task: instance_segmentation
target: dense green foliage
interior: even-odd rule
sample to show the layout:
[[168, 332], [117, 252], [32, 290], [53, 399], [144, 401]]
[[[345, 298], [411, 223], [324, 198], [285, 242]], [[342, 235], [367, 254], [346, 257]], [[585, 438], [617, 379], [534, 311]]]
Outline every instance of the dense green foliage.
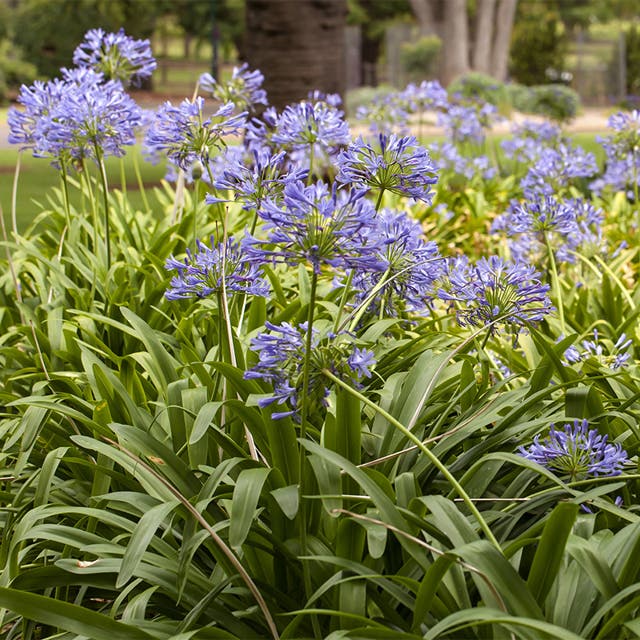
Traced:
[[424, 36], [414, 41], [405, 43], [402, 45], [400, 54], [403, 67], [406, 72], [421, 79], [432, 77], [435, 75], [436, 65], [442, 44], [440, 38], [436, 36]]
[[564, 70], [564, 60], [567, 50], [567, 37], [557, 14], [548, 10], [545, 3], [537, 4], [528, 3], [527, 7], [528, 11], [522, 14], [515, 23], [510, 52], [509, 69], [510, 75], [516, 82], [527, 85], [540, 85], [549, 81], [549, 72], [555, 72], [559, 73]]
[[[640, 411], [637, 366], [615, 373], [594, 358], [579, 371], [562, 361], [565, 348], [596, 326], [609, 335], [636, 331], [640, 292], [635, 275], [636, 247], [606, 264], [591, 256], [563, 270], [557, 302], [566, 312], [568, 334], [560, 343], [556, 316], [513, 345], [510, 336], [460, 330], [450, 316], [439, 314], [408, 323], [401, 318], [370, 319], [357, 331], [361, 342], [377, 350], [376, 376], [360, 394], [341, 385], [333, 389], [326, 412], [311, 416], [307, 437], [291, 419], [272, 420], [271, 409], [256, 406], [268, 386], [241, 376], [255, 356], [247, 346], [266, 318], [296, 322], [306, 319], [313, 296], [307, 269], [273, 269], [273, 299], [230, 306], [232, 344], [226, 331], [225, 306], [218, 300], [170, 302], [163, 297], [168, 281], [163, 262], [191, 246], [195, 216], [202, 238], [224, 225], [229, 234], [244, 228], [248, 220], [238, 207], [205, 206], [191, 189], [182, 196], [166, 183], [148, 194], [152, 212], [134, 209], [118, 192], [110, 197], [113, 262], [108, 270], [103, 243], [85, 207], [74, 207], [69, 228], [60, 192], [55, 193], [30, 230], [8, 243], [1, 292], [1, 453], [3, 461], [0, 540], [2, 628], [6, 638], [285, 638], [318, 637], [434, 638], [459, 637], [584, 638], [637, 637], [640, 524], [632, 506], [638, 501], [638, 475], [570, 481], [514, 454], [515, 448], [555, 422], [585, 416], [636, 456], [639, 439], [637, 420]], [[486, 235], [488, 224], [516, 191], [514, 176], [464, 183], [444, 172], [436, 200], [457, 213], [445, 226], [433, 207], [412, 206], [428, 237], [445, 246], [484, 253], [496, 240]], [[633, 209], [618, 196], [605, 201], [610, 236], [628, 237]], [[340, 299], [325, 280], [317, 290], [318, 322], [331, 325], [340, 311]], [[387, 195], [384, 206], [408, 208], [408, 201]], [[503, 375], [497, 360], [507, 363], [512, 374]], [[626, 509], [612, 502], [620, 494]], [[86, 183], [84, 204], [92, 202]]]

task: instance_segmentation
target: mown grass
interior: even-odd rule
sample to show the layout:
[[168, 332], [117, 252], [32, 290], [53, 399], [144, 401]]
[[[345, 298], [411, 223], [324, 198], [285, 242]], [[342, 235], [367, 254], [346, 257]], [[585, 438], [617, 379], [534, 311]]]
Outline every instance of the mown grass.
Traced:
[[[52, 189], [61, 186], [59, 173], [46, 159], [34, 158], [26, 152], [20, 159], [20, 171], [18, 176], [16, 217], [18, 230], [22, 233], [28, 226], [46, 203]], [[137, 209], [143, 209], [144, 200], [138, 186], [134, 168], [134, 155], [136, 153], [144, 188], [149, 190], [158, 185], [164, 174], [163, 166], [154, 166], [144, 160], [139, 147], [129, 151], [123, 159], [110, 158], [107, 162], [107, 167], [111, 189], [122, 189], [121, 173], [121, 161], [124, 166], [125, 184], [131, 206]], [[2, 149], [0, 153], [0, 201], [4, 214], [6, 225], [10, 227], [13, 188], [16, 164], [18, 160], [19, 152], [12, 149]], [[80, 206], [80, 196], [72, 191], [70, 195], [74, 206]]]

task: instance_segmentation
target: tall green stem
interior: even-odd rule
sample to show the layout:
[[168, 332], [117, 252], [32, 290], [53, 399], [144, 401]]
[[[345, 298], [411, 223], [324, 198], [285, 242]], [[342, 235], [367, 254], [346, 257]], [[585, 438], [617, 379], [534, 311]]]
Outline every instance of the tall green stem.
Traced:
[[132, 153], [133, 165], [138, 187], [143, 203], [146, 212], [150, 211], [149, 203], [146, 196], [146, 192], [144, 187], [144, 183], [142, 179], [139, 163], [138, 154], [135, 149]]
[[67, 172], [66, 163], [61, 159], [61, 170], [62, 182], [64, 201], [66, 221], [67, 226], [70, 230], [71, 223], [70, 206], [70, 202], [68, 184], [68, 176]]
[[[307, 330], [303, 366], [300, 420], [300, 437], [301, 443], [299, 449], [299, 487], [300, 523], [300, 535], [301, 555], [306, 556], [308, 547], [307, 538], [307, 509], [303, 500], [304, 492], [304, 483], [306, 459], [306, 450], [302, 444], [306, 437], [309, 407], [310, 366], [311, 362], [312, 337], [318, 274], [313, 270], [311, 281], [309, 305], [307, 317]], [[306, 595], [308, 599], [313, 592], [310, 569], [307, 563], [303, 563], [303, 577]], [[312, 622], [316, 639], [322, 637], [317, 619], [313, 615]]]
[[11, 210], [12, 229], [15, 236], [17, 237], [18, 233], [17, 224], [17, 194], [18, 182], [21, 166], [21, 162], [23, 151], [19, 151], [17, 158], [12, 189]]
[[322, 369], [323, 374], [387, 420], [393, 427], [397, 429], [419, 449], [440, 472], [463, 500], [477, 521], [480, 527], [490, 542], [495, 545], [498, 550], [502, 551], [500, 545], [486, 522], [470, 497], [444, 464], [439, 459], [426, 445], [405, 426], [390, 414], [356, 390], [351, 387], [327, 369]]
[[96, 157], [98, 163], [102, 185], [103, 196], [104, 220], [107, 263], [107, 272], [110, 268], [111, 264], [111, 249], [110, 236], [109, 213], [108, 190], [108, 184], [103, 155], [97, 142], [94, 146]]
[[314, 143], [310, 143], [309, 158], [309, 172], [307, 180], [307, 185], [311, 185], [313, 178], [313, 174], [314, 152]]
[[566, 330], [562, 295], [561, 286], [554, 254], [552, 248], [550, 238], [548, 232], [545, 232], [544, 234], [552, 279], [552, 284], [556, 297], [561, 333], [566, 336]]

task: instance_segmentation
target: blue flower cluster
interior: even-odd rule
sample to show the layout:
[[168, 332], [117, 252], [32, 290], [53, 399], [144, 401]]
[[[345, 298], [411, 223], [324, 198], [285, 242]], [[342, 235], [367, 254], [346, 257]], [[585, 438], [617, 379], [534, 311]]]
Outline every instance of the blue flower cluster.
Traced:
[[181, 261], [172, 257], [165, 265], [166, 269], [178, 271], [178, 275], [173, 277], [166, 293], [167, 299], [173, 300], [196, 297], [201, 298], [222, 292], [226, 290], [246, 293], [252, 295], [267, 297], [271, 288], [261, 274], [261, 265], [248, 257], [242, 243], [233, 238], [216, 244], [215, 240], [211, 237], [211, 248], [196, 239], [197, 251], [195, 255], [187, 248], [187, 257]]
[[[307, 330], [307, 323], [302, 323], [296, 327], [286, 322], [278, 325], [266, 321], [265, 325], [270, 333], [262, 333], [252, 340], [251, 349], [259, 354], [259, 362], [244, 373], [245, 379], [261, 379], [273, 385], [274, 393], [258, 401], [259, 407], [266, 407], [272, 404], [287, 405], [284, 411], [273, 412], [272, 417], [277, 420], [290, 415], [297, 419], [301, 392]], [[326, 377], [322, 372], [325, 368], [358, 388], [362, 378], [371, 376], [371, 369], [375, 364], [374, 352], [354, 346], [352, 337], [344, 333], [338, 335], [330, 333], [323, 337], [315, 329], [312, 333], [311, 365], [308, 400], [313, 408], [326, 407], [330, 391]]]
[[597, 429], [589, 429], [588, 420], [576, 420], [571, 424], [565, 424], [562, 429], [557, 429], [552, 425], [548, 436], [542, 440], [537, 435], [529, 447], [520, 447], [519, 452], [522, 456], [552, 470], [569, 475], [571, 481], [589, 476], [615, 476], [621, 473], [628, 457], [620, 444], [610, 444], [606, 435], [600, 435]]
[[126, 35], [123, 28], [116, 33], [108, 33], [101, 29], [92, 29], [86, 33], [85, 40], [74, 50], [73, 61], [78, 68], [87, 68], [103, 74], [106, 79], [119, 80], [125, 86], [133, 85], [138, 87], [143, 80], [151, 76], [157, 65], [156, 61], [152, 54], [149, 40], [136, 40]]
[[455, 310], [460, 324], [483, 327], [490, 326], [493, 333], [498, 329], [497, 321], [507, 324], [517, 330], [540, 321], [553, 309], [548, 295], [549, 286], [541, 282], [540, 275], [530, 264], [522, 262], [508, 262], [497, 256], [481, 258], [474, 266], [464, 257], [454, 259], [449, 262], [447, 276], [438, 289], [438, 297], [451, 303]]
[[124, 146], [135, 144], [135, 133], [142, 120], [142, 112], [118, 80], [106, 80], [102, 74], [87, 68], [62, 69], [62, 78], [44, 82], [36, 81], [32, 87], [22, 86], [17, 100], [25, 109], [10, 108], [8, 116], [10, 130], [9, 141], [31, 150], [35, 156], [52, 158], [55, 167], [99, 156], [121, 156], [125, 154]]
[[629, 349], [632, 345], [632, 340], [627, 338], [626, 334], [622, 333], [618, 339], [609, 347], [601, 341], [599, 334], [598, 329], [594, 328], [592, 334], [594, 339], [588, 340], [586, 339], [581, 342], [582, 350], [573, 345], [566, 350], [564, 356], [568, 363], [575, 364], [591, 360], [614, 371], [627, 366], [631, 356]]

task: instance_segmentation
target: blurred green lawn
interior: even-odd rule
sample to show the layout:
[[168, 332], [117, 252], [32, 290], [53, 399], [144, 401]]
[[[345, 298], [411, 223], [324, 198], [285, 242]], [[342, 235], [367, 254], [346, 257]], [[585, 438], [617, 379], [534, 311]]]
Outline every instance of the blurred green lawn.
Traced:
[[[53, 189], [62, 186], [58, 171], [52, 167], [46, 158], [33, 158], [29, 152], [22, 154], [16, 201], [16, 217], [19, 232], [23, 232], [29, 224], [47, 203], [47, 198]], [[143, 209], [143, 201], [135, 176], [133, 154], [137, 154], [143, 183], [147, 192], [147, 199], [151, 196], [151, 189], [159, 184], [165, 172], [163, 165], [153, 166], [142, 158], [140, 148], [136, 147], [129, 151], [123, 159], [111, 158], [107, 160], [107, 171], [110, 189], [121, 189], [121, 163], [123, 161], [127, 193], [134, 209]], [[0, 201], [4, 214], [5, 222], [10, 228], [12, 194], [15, 168], [19, 153], [12, 149], [0, 149]], [[81, 200], [72, 188], [71, 193], [71, 202], [77, 206]]]

